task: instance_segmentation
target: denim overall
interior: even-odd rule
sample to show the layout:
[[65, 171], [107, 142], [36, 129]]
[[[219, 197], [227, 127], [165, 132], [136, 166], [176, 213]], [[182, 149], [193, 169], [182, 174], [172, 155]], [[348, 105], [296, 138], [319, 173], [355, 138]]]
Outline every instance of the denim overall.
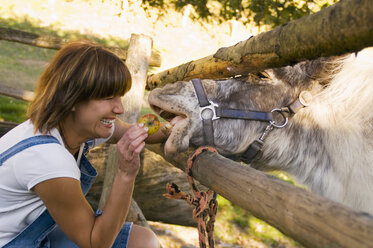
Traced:
[[[78, 247], [60, 230], [46, 209], [40, 216], [23, 230], [13, 239], [2, 248], [19, 248], [23, 247], [32, 248], [53, 248], [62, 247], [67, 248]], [[54, 143], [60, 144], [58, 140], [54, 137], [49, 135], [41, 135], [37, 136], [31, 137], [21, 141], [4, 152], [0, 156], [0, 166], [8, 159], [18, 153], [32, 146], [41, 144]], [[86, 195], [97, 175], [96, 171], [85, 156], [82, 154], [80, 165], [81, 175], [80, 180], [83, 193]], [[113, 247], [127, 247], [128, 240], [132, 225], [132, 223], [125, 223], [118, 235], [114, 243]], [[96, 212], [96, 216], [101, 215], [99, 208]]]

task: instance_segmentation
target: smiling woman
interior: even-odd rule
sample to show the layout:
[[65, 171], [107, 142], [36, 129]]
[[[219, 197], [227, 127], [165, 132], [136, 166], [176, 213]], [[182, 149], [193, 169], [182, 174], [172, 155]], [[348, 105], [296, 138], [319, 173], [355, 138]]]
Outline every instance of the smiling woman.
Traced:
[[[159, 247], [158, 240], [152, 231], [125, 221], [128, 212], [134, 186], [134, 181], [139, 169], [140, 154], [148, 138], [147, 129], [141, 124], [132, 125], [121, 122], [116, 116], [124, 112], [120, 97], [131, 88], [131, 79], [128, 69], [116, 55], [95, 44], [84, 41], [69, 43], [58, 52], [40, 77], [35, 94], [35, 100], [29, 105], [28, 114], [30, 119], [19, 125], [0, 139], [0, 247], [128, 247]], [[84, 197], [97, 173], [84, 155], [89, 149], [104, 142], [116, 143], [118, 151], [118, 169], [108, 201], [102, 210], [98, 209], [95, 213]], [[158, 135], [160, 141], [166, 137]], [[151, 141], [156, 142], [157, 138], [152, 137]]]

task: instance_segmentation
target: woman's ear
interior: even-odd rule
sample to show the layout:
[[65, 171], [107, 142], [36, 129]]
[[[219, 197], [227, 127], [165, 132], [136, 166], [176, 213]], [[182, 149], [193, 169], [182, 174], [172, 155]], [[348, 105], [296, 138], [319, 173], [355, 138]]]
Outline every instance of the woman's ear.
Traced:
[[74, 105], [72, 109], [71, 110], [71, 111], [75, 111], [76, 109]]

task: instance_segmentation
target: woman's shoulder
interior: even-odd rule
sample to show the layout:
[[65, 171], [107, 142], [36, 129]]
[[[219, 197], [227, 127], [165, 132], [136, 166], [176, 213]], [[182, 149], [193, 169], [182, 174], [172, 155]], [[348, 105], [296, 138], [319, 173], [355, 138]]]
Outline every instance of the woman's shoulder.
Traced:
[[59, 144], [53, 143], [48, 144], [43, 144], [31, 147], [16, 155], [11, 163], [16, 176], [19, 182], [29, 189], [30, 189], [38, 183], [50, 179], [60, 177], [71, 177], [79, 180], [80, 176], [80, 171], [74, 158], [70, 153]]
[[0, 153], [1, 153], [7, 149], [14, 145], [26, 137], [32, 136], [33, 130], [32, 124], [31, 124], [29, 120], [26, 121], [18, 125], [9, 131], [0, 138]]
[[[19, 183], [25, 187], [31, 188], [39, 182], [57, 177], [71, 177], [79, 180], [80, 176], [80, 171], [74, 158], [62, 145], [59, 135], [55, 133], [51, 132], [50, 135], [56, 138], [60, 143], [55, 143], [39, 144], [30, 146], [16, 154], [7, 160], [4, 164], [10, 166], [13, 172], [16, 176]], [[43, 134], [39, 133], [34, 134], [33, 126], [29, 121], [21, 124], [14, 129], [10, 131], [7, 135], [0, 139], [0, 153], [15, 145], [19, 142], [28, 138], [32, 138], [39, 139], [36, 137]]]

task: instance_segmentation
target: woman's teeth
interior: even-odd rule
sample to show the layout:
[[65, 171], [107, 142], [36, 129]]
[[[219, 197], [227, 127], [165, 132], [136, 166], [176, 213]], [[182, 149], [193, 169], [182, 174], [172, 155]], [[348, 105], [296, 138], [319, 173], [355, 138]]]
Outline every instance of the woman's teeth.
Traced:
[[101, 119], [101, 122], [106, 125], [113, 124], [115, 121], [115, 119]]

